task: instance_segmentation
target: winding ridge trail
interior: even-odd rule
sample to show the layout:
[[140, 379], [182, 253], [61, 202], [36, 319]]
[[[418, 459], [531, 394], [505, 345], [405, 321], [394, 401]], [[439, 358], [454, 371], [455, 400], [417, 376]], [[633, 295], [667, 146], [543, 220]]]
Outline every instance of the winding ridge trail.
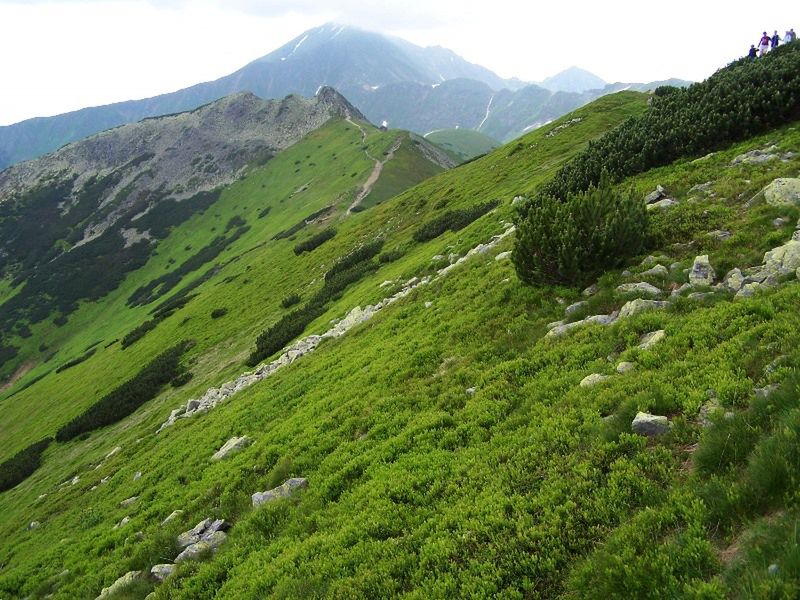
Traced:
[[[400, 147], [402, 143], [402, 139], [398, 139], [391, 147], [385, 159], [381, 161], [370, 154], [367, 148], [363, 150], [368, 159], [374, 161], [375, 165], [370, 175], [363, 185], [361, 190], [348, 208], [346, 214], [348, 215], [368, 196], [381, 174], [383, 168], [386, 163], [394, 158], [394, 154]], [[362, 144], [366, 143], [367, 133], [363, 127], [347, 117], [347, 121], [359, 129], [362, 135]]]

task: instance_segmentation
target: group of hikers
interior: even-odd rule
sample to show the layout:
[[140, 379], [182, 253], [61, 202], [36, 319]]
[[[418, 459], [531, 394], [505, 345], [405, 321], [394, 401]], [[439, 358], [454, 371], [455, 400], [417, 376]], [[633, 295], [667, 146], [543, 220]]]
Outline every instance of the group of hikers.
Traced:
[[758, 45], [752, 44], [748, 54], [749, 58], [754, 59], [758, 57], [766, 55], [768, 52], [777, 47], [782, 43], [787, 44], [795, 41], [796, 35], [793, 28], [786, 31], [782, 40], [776, 29], [773, 35], [769, 36], [765, 30], [759, 41]]

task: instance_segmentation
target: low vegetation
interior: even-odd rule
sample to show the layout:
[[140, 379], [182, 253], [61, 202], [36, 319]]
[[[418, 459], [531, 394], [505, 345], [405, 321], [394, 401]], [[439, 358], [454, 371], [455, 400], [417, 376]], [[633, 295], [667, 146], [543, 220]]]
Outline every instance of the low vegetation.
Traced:
[[47, 438], [31, 445], [24, 449], [5, 461], [0, 466], [0, 492], [8, 490], [25, 480], [29, 476], [39, 467], [42, 454], [52, 442], [53, 438]]
[[294, 254], [297, 255], [312, 251], [320, 246], [327, 241], [333, 238], [336, 234], [336, 228], [329, 227], [311, 237], [311, 238], [294, 246]]
[[429, 241], [438, 237], [447, 231], [459, 231], [474, 221], [498, 206], [498, 201], [491, 201], [467, 208], [448, 211], [432, 220], [425, 223], [414, 232], [413, 237], [417, 242], [424, 242]]

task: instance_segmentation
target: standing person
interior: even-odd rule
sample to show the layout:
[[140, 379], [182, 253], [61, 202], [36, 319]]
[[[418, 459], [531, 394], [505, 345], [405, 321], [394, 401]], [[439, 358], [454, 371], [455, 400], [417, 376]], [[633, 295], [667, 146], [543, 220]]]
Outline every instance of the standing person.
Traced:
[[764, 31], [759, 43], [758, 47], [759, 51], [759, 56], [764, 56], [769, 50], [771, 39], [768, 35], [766, 31]]
[[751, 45], [748, 55], [749, 59], [754, 59], [758, 57], [758, 52], [755, 46], [756, 45]]
[[790, 43], [792, 40], [792, 33], [788, 29], [785, 33], [784, 40], [783, 38], [783, 43], [786, 44]]
[[771, 41], [771, 49], [775, 48], [779, 45], [780, 41], [780, 37], [778, 34], [777, 30], [775, 30], [773, 35], [770, 41]]
[[790, 31], [791, 36], [791, 40], [793, 43], [796, 39], [796, 35], [793, 28], [791, 28]]

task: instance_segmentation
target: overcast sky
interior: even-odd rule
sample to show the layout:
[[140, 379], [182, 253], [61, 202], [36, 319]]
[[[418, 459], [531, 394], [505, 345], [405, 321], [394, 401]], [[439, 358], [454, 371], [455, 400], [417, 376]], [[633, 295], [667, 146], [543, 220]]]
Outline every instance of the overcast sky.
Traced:
[[744, 54], [763, 32], [800, 27], [798, 0], [745, 1], [741, 0], [615, 0], [597, 1], [559, 0], [552, 2], [497, 0], [371, 0], [283, 0], [0, 0], [0, 125], [126, 99], [143, 98], [223, 76], [282, 45], [306, 30], [331, 20], [397, 35], [420, 45], [441, 45], [502, 75], [535, 82], [575, 64], [609, 81], [643, 82], [675, 77], [700, 81], [731, 60]]

